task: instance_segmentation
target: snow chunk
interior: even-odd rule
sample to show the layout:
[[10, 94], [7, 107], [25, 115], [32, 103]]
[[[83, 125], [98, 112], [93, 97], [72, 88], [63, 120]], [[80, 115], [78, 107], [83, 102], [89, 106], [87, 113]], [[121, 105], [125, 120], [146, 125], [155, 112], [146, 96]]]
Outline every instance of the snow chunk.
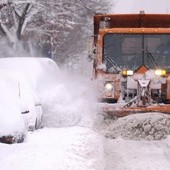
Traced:
[[102, 134], [108, 138], [114, 138], [121, 137], [125, 139], [142, 140], [159, 140], [167, 137], [168, 134], [170, 134], [170, 116], [160, 113], [138, 113], [140, 114], [131, 115], [121, 118], [116, 119], [118, 120], [114, 120], [108, 119], [104, 120], [102, 127], [99, 130]]

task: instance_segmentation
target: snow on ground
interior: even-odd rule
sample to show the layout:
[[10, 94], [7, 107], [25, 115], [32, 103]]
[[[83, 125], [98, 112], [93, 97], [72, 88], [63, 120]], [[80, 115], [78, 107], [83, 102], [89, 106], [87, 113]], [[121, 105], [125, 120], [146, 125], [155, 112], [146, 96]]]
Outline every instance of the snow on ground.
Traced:
[[27, 170], [53, 170], [57, 169], [62, 170], [68, 170], [72, 169], [77, 170], [145, 170], [170, 170], [170, 136], [167, 139], [155, 141], [142, 141], [126, 140], [121, 138], [113, 139], [107, 139], [92, 130], [91, 129], [77, 126], [74, 127], [60, 128], [45, 128], [38, 130], [34, 132], [29, 132], [26, 141], [23, 143], [10, 145], [4, 144], [0, 144], [0, 151], [1, 149], [0, 159], [1, 169], [6, 170], [18, 170], [22, 169]]
[[[35, 68], [36, 59], [28, 59], [26, 64], [20, 59], [22, 63], [20, 65], [16, 64], [15, 58], [11, 59], [4, 59], [4, 63], [0, 62], [3, 69], [10, 69], [11, 71], [18, 70], [25, 74], [32, 85], [38, 92], [42, 105], [44, 114], [43, 117], [43, 124], [44, 128], [34, 132], [28, 133], [27, 138], [23, 143], [10, 145], [4, 144], [0, 144], [1, 153], [0, 158], [1, 169], [5, 170], [26, 169], [36, 170], [38, 169], [42, 170], [49, 169], [60, 169], [58, 170], [67, 169], [81, 170], [92, 169], [101, 170], [105, 169], [105, 166], [103, 137], [91, 129], [97, 116], [96, 108], [94, 104], [95, 103], [94, 90], [91, 86], [88, 80], [80, 75], [73, 76], [73, 74], [66, 73], [53, 69], [52, 65], [50, 67], [52, 70], [42, 66], [41, 63]], [[56, 74], [52, 74], [55, 72], [56, 70]], [[53, 64], [49, 61], [48, 63]]]
[[84, 128], [75, 126], [76, 127], [62, 128], [44, 128], [32, 133], [28, 133], [28, 136], [25, 142], [21, 144], [5, 145], [7, 144], [0, 144], [0, 151], [1, 149], [0, 160], [1, 167], [0, 169], [5, 170], [38, 170], [36, 169], [43, 170], [72, 170], [70, 169], [77, 170], [105, 170], [105, 165], [103, 137], [88, 128]]
[[105, 157], [107, 166], [107, 170], [115, 170], [113, 169], [120, 170], [169, 170], [170, 168], [170, 137], [167, 138], [169, 139], [157, 141], [140, 141], [126, 140], [119, 138], [112, 140], [114, 139], [107, 139], [106, 144], [107, 148], [106, 149], [106, 155]]
[[170, 116], [160, 113], [141, 113], [139, 114], [131, 115], [121, 118], [119, 118], [114, 120], [108, 117], [106, 117], [102, 124], [98, 129], [99, 133], [103, 134], [106, 138], [105, 147], [105, 156], [107, 168], [105, 169], [110, 170], [114, 169], [119, 170], [151, 170], [166, 170], [170, 169], [170, 136], [167, 135], [170, 133]]

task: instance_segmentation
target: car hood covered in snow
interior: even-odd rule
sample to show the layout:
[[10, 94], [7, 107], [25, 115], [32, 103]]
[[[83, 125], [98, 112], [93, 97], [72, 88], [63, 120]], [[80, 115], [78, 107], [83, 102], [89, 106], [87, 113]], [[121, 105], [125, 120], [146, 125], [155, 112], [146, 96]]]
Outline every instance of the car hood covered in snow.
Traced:
[[[0, 104], [1, 109], [0, 112], [0, 137], [5, 136], [11, 135], [13, 136], [17, 134], [25, 133], [26, 130], [30, 124], [34, 125], [36, 117], [35, 105], [40, 104], [40, 99], [39, 92], [42, 86], [48, 82], [49, 83], [55, 77], [55, 73], [59, 71], [59, 68], [53, 60], [46, 58], [42, 58], [25, 57], [21, 58], [0, 58], [0, 75], [1, 73], [0, 79], [1, 83], [0, 84], [0, 95], [1, 93]], [[28, 113], [23, 115], [21, 112], [26, 112], [24, 111], [28, 111]]]

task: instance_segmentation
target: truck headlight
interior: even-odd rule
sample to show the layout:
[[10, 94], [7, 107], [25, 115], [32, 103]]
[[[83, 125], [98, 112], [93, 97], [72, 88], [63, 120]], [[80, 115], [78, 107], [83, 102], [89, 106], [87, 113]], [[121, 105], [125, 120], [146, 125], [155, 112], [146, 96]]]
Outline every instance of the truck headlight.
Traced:
[[154, 74], [158, 76], [165, 76], [166, 74], [166, 70], [162, 69], [158, 69], [154, 71]]
[[125, 76], [132, 76], [134, 72], [132, 71], [134, 70], [122, 70], [122, 75]]
[[108, 91], [112, 91], [113, 89], [113, 84], [111, 82], [107, 82], [105, 85], [105, 90]]

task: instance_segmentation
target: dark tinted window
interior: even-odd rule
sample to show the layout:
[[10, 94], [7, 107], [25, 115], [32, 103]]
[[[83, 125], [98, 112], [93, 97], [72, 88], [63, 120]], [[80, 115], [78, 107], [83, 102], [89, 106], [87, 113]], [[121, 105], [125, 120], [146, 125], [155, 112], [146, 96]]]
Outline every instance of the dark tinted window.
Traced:
[[140, 34], [105, 34], [104, 38], [103, 61], [106, 65], [108, 71], [113, 71], [119, 69], [125, 68], [134, 70], [138, 68], [142, 65], [145, 65], [149, 67], [149, 68], [162, 67], [170, 71], [170, 35], [160, 34], [159, 35], [155, 34], [144, 34], [146, 35]]

